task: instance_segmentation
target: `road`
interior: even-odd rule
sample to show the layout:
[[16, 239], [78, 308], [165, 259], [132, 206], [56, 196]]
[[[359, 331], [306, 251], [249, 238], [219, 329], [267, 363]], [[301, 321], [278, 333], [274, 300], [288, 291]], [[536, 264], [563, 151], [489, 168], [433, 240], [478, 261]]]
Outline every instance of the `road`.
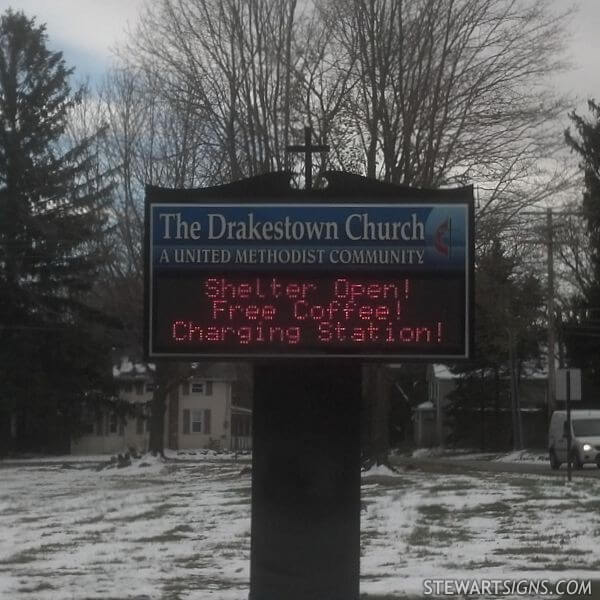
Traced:
[[[447, 458], [434, 457], [428, 458], [416, 458], [400, 456], [393, 456], [390, 461], [394, 465], [431, 472], [455, 473], [476, 472], [490, 472], [524, 474], [532, 474], [567, 478], [567, 471], [565, 464], [557, 471], [552, 471], [548, 463], [505, 462], [482, 460]], [[586, 465], [582, 470], [572, 470], [573, 479], [583, 477], [600, 477], [600, 469], [594, 465]]]
[[[410, 469], [416, 469], [428, 472], [447, 473], [488, 472], [522, 474], [531, 474], [567, 478], [567, 472], [566, 465], [562, 465], [559, 471], [551, 470], [548, 462], [533, 463], [525, 462], [504, 462], [481, 459], [465, 459], [442, 457], [417, 458], [405, 456], [390, 456], [390, 462], [394, 465], [400, 466]], [[61, 459], [38, 461], [34, 459], [25, 461], [8, 459], [0, 460], [0, 467], [16, 467], [21, 466], [34, 467], [47, 466], [59, 464], [66, 468], [89, 468], [91, 464], [101, 464], [97, 459], [89, 461], [81, 460], [70, 462], [66, 456]], [[573, 478], [586, 477], [600, 477], [600, 469], [594, 465], [588, 464], [581, 471], [573, 470], [572, 474]], [[171, 459], [175, 462], [184, 462], [176, 459]]]

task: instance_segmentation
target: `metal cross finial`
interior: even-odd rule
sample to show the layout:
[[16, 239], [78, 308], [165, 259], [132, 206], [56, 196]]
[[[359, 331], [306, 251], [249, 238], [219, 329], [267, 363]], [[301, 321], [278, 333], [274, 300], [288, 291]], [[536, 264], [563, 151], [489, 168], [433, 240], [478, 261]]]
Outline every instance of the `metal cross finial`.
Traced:
[[312, 190], [312, 153], [319, 152], [328, 152], [330, 149], [329, 145], [324, 144], [322, 145], [312, 145], [312, 132], [311, 128], [307, 126], [304, 129], [305, 136], [304, 145], [290, 145], [286, 147], [286, 152], [301, 152], [305, 154], [305, 190]]

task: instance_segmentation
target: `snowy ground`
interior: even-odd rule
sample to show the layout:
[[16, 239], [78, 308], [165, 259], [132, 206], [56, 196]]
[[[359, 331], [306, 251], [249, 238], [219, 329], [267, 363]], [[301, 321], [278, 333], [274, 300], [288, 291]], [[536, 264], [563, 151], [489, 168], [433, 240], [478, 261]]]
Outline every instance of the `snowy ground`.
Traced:
[[[163, 600], [247, 600], [249, 571], [250, 480], [247, 461], [189, 455], [186, 461], [165, 463], [146, 459], [126, 468], [97, 470], [85, 463], [19, 463], [0, 467], [0, 598], [8, 600], [158, 599]], [[557, 478], [489, 473], [474, 475], [448, 475], [407, 471], [398, 475], [379, 468], [363, 478], [361, 591], [369, 598], [423, 597], [423, 579], [438, 578], [597, 578], [600, 570], [600, 480], [577, 480], [569, 485]]]

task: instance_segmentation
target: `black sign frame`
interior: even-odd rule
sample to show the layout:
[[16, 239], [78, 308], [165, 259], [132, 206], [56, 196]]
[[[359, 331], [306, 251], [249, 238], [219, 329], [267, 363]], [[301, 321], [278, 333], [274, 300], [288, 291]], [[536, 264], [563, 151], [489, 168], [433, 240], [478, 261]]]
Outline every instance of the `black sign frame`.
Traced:
[[[162, 359], [185, 361], [209, 360], [247, 360], [251, 361], [302, 359], [352, 360], [385, 362], [404, 361], [462, 361], [472, 358], [474, 347], [474, 208], [472, 186], [447, 189], [425, 189], [394, 185], [343, 172], [329, 171], [324, 176], [328, 184], [325, 189], [299, 190], [290, 187], [291, 172], [277, 172], [246, 179], [225, 185], [192, 189], [175, 189], [150, 186], [146, 187], [144, 246], [144, 355], [147, 360]], [[468, 213], [468, 225], [466, 250], [465, 287], [464, 352], [459, 354], [435, 353], [357, 351], [339, 352], [334, 351], [277, 353], [251, 350], [240, 352], [209, 351], [205, 352], [156, 352], [155, 347], [153, 320], [159, 318], [152, 314], [154, 289], [151, 260], [151, 207], [156, 204], [216, 204], [267, 204], [271, 205], [309, 203], [343, 204], [347, 203], [366, 204], [389, 203], [395, 205], [441, 204], [454, 204], [466, 206]]]

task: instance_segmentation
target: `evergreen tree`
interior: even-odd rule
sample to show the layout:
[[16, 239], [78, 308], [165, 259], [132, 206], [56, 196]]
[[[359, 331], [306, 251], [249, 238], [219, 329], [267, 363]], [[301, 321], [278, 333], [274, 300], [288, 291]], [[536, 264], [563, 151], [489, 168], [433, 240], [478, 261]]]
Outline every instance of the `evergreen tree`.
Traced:
[[48, 50], [45, 28], [21, 13], [9, 10], [0, 17], [0, 290], [0, 379], [3, 383], [0, 398], [1, 422], [18, 416], [18, 430], [21, 446], [33, 449], [56, 448], [58, 440], [68, 440], [70, 419], [85, 392], [104, 387], [103, 373], [109, 374], [110, 353], [100, 339], [104, 337], [98, 311], [91, 307], [90, 292], [103, 261], [101, 249], [106, 227], [110, 191], [93, 165], [93, 137], [72, 147], [64, 148], [70, 111], [80, 99], [68, 86], [72, 69], [67, 69], [61, 53]]
[[577, 131], [574, 135], [567, 129], [565, 136], [567, 144], [581, 156], [580, 165], [584, 176], [583, 209], [591, 252], [591, 276], [580, 294], [574, 297], [572, 302], [574, 309], [572, 316], [565, 329], [565, 339], [569, 356], [573, 366], [581, 367], [596, 385], [600, 385], [600, 104], [590, 99], [588, 105], [591, 114], [589, 118], [585, 118], [573, 112], [569, 116]]
[[544, 300], [542, 286], [535, 275], [521, 271], [517, 258], [508, 255], [501, 243], [497, 242], [478, 259], [475, 281], [475, 343], [476, 355], [474, 359], [455, 368], [454, 372], [460, 375], [447, 412], [453, 423], [453, 442], [464, 443], [484, 449], [504, 448], [511, 445], [516, 448], [523, 444], [519, 410], [519, 392], [518, 385], [523, 362], [539, 359], [539, 347], [544, 332], [541, 326]]

